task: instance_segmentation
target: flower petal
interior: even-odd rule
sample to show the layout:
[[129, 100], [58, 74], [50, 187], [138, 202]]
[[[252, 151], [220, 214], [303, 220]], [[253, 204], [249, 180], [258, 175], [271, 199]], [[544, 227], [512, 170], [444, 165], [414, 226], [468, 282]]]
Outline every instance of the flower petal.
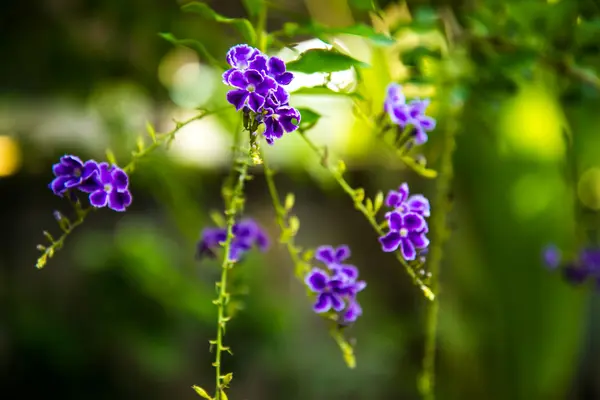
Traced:
[[408, 261], [413, 261], [416, 257], [416, 250], [412, 242], [407, 238], [402, 238], [400, 242], [400, 247], [401, 253], [404, 259]]
[[332, 294], [330, 295], [332, 307], [336, 312], [338, 312], [342, 311], [345, 307], [345, 303], [341, 296], [335, 295], [336, 294]]
[[318, 296], [316, 301], [313, 306], [313, 310], [317, 313], [322, 313], [326, 312], [330, 310], [332, 306], [332, 302], [331, 295], [328, 293], [320, 293]]
[[420, 145], [425, 144], [428, 140], [428, 136], [424, 129], [419, 125], [415, 125], [414, 137], [414, 144], [416, 145]]
[[560, 265], [561, 259], [561, 253], [559, 249], [554, 245], [549, 245], [544, 248], [542, 253], [543, 261], [546, 266], [550, 269], [556, 269]]
[[427, 248], [429, 246], [430, 242], [425, 233], [423, 232], [410, 232], [408, 236], [409, 239], [413, 244], [416, 248], [421, 249]]
[[129, 191], [122, 191], [112, 190], [109, 195], [108, 202], [108, 207], [116, 211], [121, 212], [125, 211], [127, 207], [132, 203], [132, 197]]
[[228, 77], [227, 83], [230, 85], [235, 87], [239, 89], [246, 89], [246, 87], [248, 83], [244, 75], [241, 71], [237, 70], [232, 70], [232, 72], [228, 75], [227, 79]]
[[396, 231], [392, 231], [385, 235], [379, 238], [379, 242], [380, 242], [382, 246], [382, 250], [385, 252], [393, 252], [399, 247], [401, 239], [399, 233]]
[[98, 173], [99, 169], [98, 164], [95, 160], [89, 160], [84, 163], [82, 170], [81, 176], [82, 180], [86, 180], [90, 178], [94, 174]]
[[257, 85], [263, 82], [264, 78], [262, 74], [259, 71], [255, 70], [246, 70], [243, 74], [245, 79], [248, 84]]
[[329, 282], [329, 276], [322, 270], [318, 268], [314, 268], [306, 275], [305, 282], [311, 291], [315, 292], [322, 292], [327, 286]]
[[335, 262], [335, 252], [332, 246], [324, 245], [326, 246], [321, 246], [316, 249], [315, 258], [320, 261], [326, 264], [330, 264]]
[[286, 66], [284, 61], [277, 57], [271, 57], [268, 62], [268, 69], [270, 74], [275, 77], [280, 75], [286, 72]]
[[422, 116], [418, 119], [421, 127], [426, 131], [430, 131], [436, 128], [436, 121], [434, 118], [427, 116]]
[[55, 176], [57, 176], [72, 175], [75, 168], [70, 165], [66, 165], [61, 162], [60, 162], [53, 165], [52, 170]]
[[406, 214], [402, 218], [402, 227], [406, 228], [409, 231], [421, 231], [426, 227], [426, 222], [424, 218], [420, 215], [416, 213], [411, 212]]
[[98, 165], [99, 169], [98, 174], [99, 172], [99, 177], [100, 183], [104, 185], [108, 184], [112, 184], [111, 168], [108, 163], [104, 162], [103, 162], [99, 164]]
[[349, 246], [345, 245], [340, 245], [335, 251], [335, 258], [336, 262], [340, 263], [350, 257], [351, 253]]
[[398, 212], [394, 211], [389, 213], [387, 217], [389, 229], [393, 231], [397, 231], [404, 227], [402, 215]]
[[266, 73], [267, 69], [267, 58], [265, 55], [259, 54], [249, 63], [248, 68], [257, 71]]
[[248, 101], [248, 106], [250, 109], [256, 113], [260, 112], [262, 108], [265, 103], [265, 98], [259, 94], [255, 92], [253, 92], [249, 94]]
[[79, 168], [83, 166], [83, 162], [82, 161], [79, 157], [72, 155], [66, 155], [62, 157], [61, 156], [60, 163], [61, 163], [67, 167], [71, 168], [72, 169], [76, 168], [80, 167]]
[[107, 192], [103, 190], [99, 190], [90, 194], [89, 198], [90, 202], [91, 205], [97, 208], [101, 208], [106, 206], [108, 202], [108, 193], [105, 193]]
[[294, 77], [293, 73], [289, 72], [284, 72], [284, 73], [276, 77], [276, 80], [278, 84], [283, 85], [287, 85], [291, 83], [293, 81]]
[[239, 111], [245, 104], [247, 98], [248, 98], [249, 94], [246, 90], [240, 89], [238, 90], [233, 90], [228, 92], [226, 96], [227, 100], [230, 104], [234, 105], [237, 111]]
[[68, 176], [60, 176], [56, 178], [51, 182], [50, 187], [54, 194], [61, 196], [68, 189], [65, 187], [65, 183], [71, 178]]
[[410, 196], [406, 202], [408, 206], [410, 211], [418, 213], [426, 217], [430, 217], [430, 204], [427, 198], [420, 194], [416, 194], [411, 196]]
[[117, 167], [116, 167], [112, 170], [111, 175], [113, 184], [114, 188], [115, 188], [120, 191], [123, 191], [127, 189], [129, 184], [129, 179], [126, 173], [121, 169]]
[[231, 85], [230, 81], [230, 77], [233, 72], [238, 70], [231, 68], [233, 69], [226, 70], [222, 75], [222, 82], [227, 85]]
[[343, 315], [344, 322], [347, 323], [355, 322], [362, 314], [363, 312], [361, 307], [357, 301], [352, 301], [349, 305], [344, 314]]

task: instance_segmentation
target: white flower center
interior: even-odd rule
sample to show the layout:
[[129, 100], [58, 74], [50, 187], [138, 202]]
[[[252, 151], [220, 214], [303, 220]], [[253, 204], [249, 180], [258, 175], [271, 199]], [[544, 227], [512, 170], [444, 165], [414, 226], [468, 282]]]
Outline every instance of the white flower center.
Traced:
[[250, 92], [254, 92], [256, 89], [254, 85], [253, 84], [249, 84], [248, 86], [247, 84], [247, 91]]
[[408, 236], [408, 230], [405, 228], [401, 228], [399, 231], [399, 235], [404, 238]]
[[112, 189], [112, 185], [110, 184], [106, 184], [104, 185], [104, 189], [106, 192], [110, 192]]

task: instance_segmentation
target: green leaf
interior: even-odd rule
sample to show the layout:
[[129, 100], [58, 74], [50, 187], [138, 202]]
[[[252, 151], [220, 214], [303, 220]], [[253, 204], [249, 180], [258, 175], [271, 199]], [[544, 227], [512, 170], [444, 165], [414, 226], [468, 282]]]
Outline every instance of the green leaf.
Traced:
[[347, 70], [353, 67], [357, 68], [361, 67], [364, 68], [369, 66], [366, 64], [349, 56], [333, 50], [317, 49], [311, 49], [301, 54], [299, 58], [287, 64], [287, 70], [305, 73], [309, 74], [321, 72], [325, 73], [341, 71]]
[[361, 95], [355, 92], [349, 92], [335, 91], [326, 86], [317, 86], [313, 87], [304, 87], [297, 90], [291, 93], [295, 95], [321, 95], [342, 96], [356, 97], [362, 99]]
[[362, 23], [353, 25], [346, 27], [328, 27], [324, 25], [313, 23], [302, 26], [295, 23], [285, 23], [283, 27], [284, 34], [290, 37], [301, 35], [310, 35], [319, 37], [326, 42], [329, 42], [321, 37], [324, 35], [328, 35], [345, 34], [359, 36], [372, 41], [375, 44], [383, 46], [388, 46], [396, 43], [395, 39], [387, 35], [375, 31], [373, 27]]
[[301, 117], [301, 124], [303, 125], [307, 125], [316, 124], [316, 123], [321, 117], [321, 115], [310, 109], [306, 108], [298, 108], [299, 113], [300, 111]]
[[194, 386], [191, 387], [196, 391], [196, 393], [199, 395], [203, 398], [209, 400], [213, 400], [213, 399], [203, 388], [194, 385]]
[[363, 11], [367, 11], [376, 10], [379, 8], [375, 0], [350, 0], [350, 5], [357, 10]]
[[249, 16], [254, 17], [258, 16], [258, 15], [263, 9], [266, 6], [264, 0], [242, 0], [244, 6], [249, 15]]
[[220, 68], [225, 69], [229, 67], [223, 62], [218, 61], [217, 59], [212, 56], [204, 46], [204, 45], [197, 41], [192, 39], [177, 39], [173, 34], [169, 33], [159, 33], [159, 36], [166, 40], [175, 45], [184, 46], [196, 51], [199, 54], [200, 58], [205, 60], [211, 64]]
[[[220, 15], [210, 8], [207, 4], [198, 2], [194, 2], [183, 5], [181, 8], [184, 12], [189, 12], [198, 14], [206, 19], [221, 23], [233, 25], [240, 33], [249, 44], [255, 44], [257, 36], [252, 24], [246, 19], [238, 18], [230, 18]], [[250, 0], [253, 2], [258, 2], [262, 3], [262, 1], [256, 0]]]

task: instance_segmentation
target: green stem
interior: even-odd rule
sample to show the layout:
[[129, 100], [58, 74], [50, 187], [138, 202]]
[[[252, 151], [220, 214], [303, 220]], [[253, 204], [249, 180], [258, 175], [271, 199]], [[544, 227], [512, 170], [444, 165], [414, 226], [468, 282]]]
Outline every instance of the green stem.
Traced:
[[233, 239], [234, 238], [233, 229], [235, 222], [235, 218], [243, 203], [243, 196], [244, 184], [248, 177], [248, 161], [245, 157], [240, 163], [241, 164], [238, 170], [239, 174], [234, 187], [231, 199], [226, 200], [227, 208], [225, 212], [227, 224], [227, 234], [225, 242], [223, 243], [224, 251], [223, 259], [221, 267], [222, 269], [220, 281], [217, 285], [218, 291], [218, 297], [215, 303], [218, 309], [217, 336], [215, 341], [210, 343], [215, 345], [216, 351], [214, 366], [216, 371], [216, 377], [215, 400], [220, 400], [227, 383], [222, 382], [226, 377], [221, 375], [221, 356], [223, 351], [231, 352], [229, 348], [223, 345], [223, 338], [225, 334], [225, 327], [230, 318], [225, 315], [225, 308], [229, 302], [230, 296], [227, 290], [227, 280], [228, 270], [234, 267], [235, 261], [230, 260], [229, 256]]
[[[325, 159], [325, 152], [321, 151], [316, 144], [315, 144], [306, 136], [305, 132], [301, 131], [300, 135], [313, 151], [323, 160], [322, 165], [329, 171], [340, 186], [354, 201], [355, 208], [363, 214], [378, 235], [382, 236], [385, 234], [383, 230], [377, 222], [372, 214], [361, 201], [358, 200], [356, 196], [356, 192], [344, 178], [340, 171], [330, 166]], [[402, 257], [400, 253], [396, 252], [395, 255], [397, 259], [403, 266], [415, 285], [419, 287], [427, 299], [434, 301], [435, 297], [434, 292], [420, 279], [415, 271]]]
[[[122, 169], [128, 173], [132, 173], [138, 160], [146, 156], [165, 143], [169, 144], [174, 138], [181, 128], [195, 121], [216, 113], [221, 110], [215, 110], [217, 111], [205, 112], [182, 122], [176, 122], [176, 126], [169, 132], [162, 134], [158, 134], [153, 137], [153, 141], [151, 145], [138, 152], [133, 153], [132, 160]], [[91, 211], [97, 210], [93, 207], [85, 209], [80, 208], [77, 204], [76, 209], [77, 218], [69, 224], [58, 239], [52, 241], [51, 245], [45, 248], [42, 255], [37, 259], [36, 268], [40, 269], [44, 267], [49, 259], [53, 256], [56, 251], [62, 248], [66, 239], [78, 226], [82, 224]]]
[[440, 162], [439, 175], [437, 183], [437, 196], [432, 207], [435, 211], [431, 218], [432, 236], [431, 241], [433, 245], [430, 248], [428, 259], [429, 270], [431, 274], [430, 287], [436, 295], [436, 301], [429, 305], [426, 320], [426, 331], [425, 348], [422, 368], [423, 369], [419, 384], [420, 391], [425, 400], [435, 400], [434, 386], [435, 382], [435, 368], [437, 341], [437, 331], [439, 308], [440, 276], [440, 269], [444, 245], [449, 235], [447, 224], [447, 217], [452, 205], [449, 199], [453, 176], [453, 168], [452, 159], [455, 147], [455, 134], [457, 129], [453, 121], [453, 115], [450, 122], [443, 135], [443, 150]]

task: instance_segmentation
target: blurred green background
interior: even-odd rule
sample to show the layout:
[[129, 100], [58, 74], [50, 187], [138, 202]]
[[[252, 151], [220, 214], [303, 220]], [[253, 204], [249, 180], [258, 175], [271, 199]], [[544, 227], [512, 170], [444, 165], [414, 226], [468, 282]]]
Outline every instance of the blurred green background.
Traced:
[[[148, 121], [167, 132], [175, 120], [193, 116], [195, 107], [217, 108], [225, 104], [220, 74], [188, 49], [171, 45], [156, 35], [161, 31], [200, 40], [217, 59], [239, 40], [234, 31], [181, 12], [177, 1], [40, 0], [32, 2], [3, 2], [0, 6], [0, 216], [3, 225], [0, 258], [0, 385], [2, 399], [194, 399], [193, 383], [210, 389], [214, 381], [208, 342], [215, 334], [214, 282], [220, 273], [216, 262], [194, 260], [195, 245], [212, 209], [221, 209], [220, 185], [227, 172], [232, 135], [239, 118], [233, 112], [199, 121], [181, 131], [169, 152], [158, 151], [140, 163], [132, 178], [133, 204], [125, 215], [104, 210], [91, 216], [42, 271], [34, 267], [43, 230], [58, 231], [51, 211], [68, 207], [48, 189], [52, 165], [64, 152], [101, 160], [108, 146], [124, 164]], [[397, 46], [379, 47], [358, 37], [340, 36], [335, 40], [355, 57], [369, 63], [358, 86], [380, 110], [386, 85], [392, 80], [414, 80], [406, 89], [414, 95], [433, 96], [431, 111], [439, 123], [422, 151], [434, 169], [439, 162], [444, 131], [457, 128], [450, 239], [445, 248], [441, 277], [437, 394], [439, 399], [600, 399], [598, 302], [591, 288], [573, 288], [541, 265], [540, 250], [548, 241], [558, 244], [567, 255], [575, 252], [597, 228], [596, 210], [600, 209], [600, 93], [586, 70], [571, 69], [576, 63], [600, 71], [600, 3], [594, 0], [530, 1], [440, 1], [379, 2], [386, 18], [369, 16], [370, 3], [357, 0], [286, 0], [272, 3], [267, 29], [276, 31], [286, 22], [316, 21], [334, 28], [362, 21], [397, 37]], [[226, 339], [235, 357], [225, 357], [226, 370], [234, 373], [230, 399], [418, 399], [416, 384], [423, 357], [425, 301], [392, 256], [382, 253], [370, 227], [294, 133], [267, 150], [280, 172], [276, 178], [281, 193], [294, 191], [301, 228], [296, 242], [303, 246], [347, 243], [368, 287], [360, 296], [365, 314], [348, 333], [356, 344], [357, 368], [349, 371], [322, 321], [311, 310], [285, 249], [276, 245], [265, 255], [254, 254], [234, 273], [243, 309], [228, 326]], [[437, 181], [423, 179], [409, 170], [352, 114], [352, 100], [343, 96], [292, 95], [291, 104], [318, 110], [323, 116], [310, 136], [347, 162], [351, 184], [373, 194], [408, 181], [413, 191], [435, 196]], [[417, 46], [440, 46], [443, 36], [427, 27], [435, 15], [453, 15], [458, 24], [486, 40], [469, 40], [457, 33], [441, 60], [420, 58], [416, 69], [429, 80], [415, 81], [402, 54]], [[264, 180], [258, 168], [248, 185], [246, 214], [257, 219], [277, 241], [278, 229]], [[246, 15], [241, 1], [208, 1], [216, 11], [235, 18]], [[298, 75], [295, 88], [319, 84], [323, 78]], [[352, 86], [353, 73], [339, 73], [339, 86]], [[527, 46], [528, 51], [515, 50], [502, 39]], [[323, 45], [301, 39], [300, 49]]]

